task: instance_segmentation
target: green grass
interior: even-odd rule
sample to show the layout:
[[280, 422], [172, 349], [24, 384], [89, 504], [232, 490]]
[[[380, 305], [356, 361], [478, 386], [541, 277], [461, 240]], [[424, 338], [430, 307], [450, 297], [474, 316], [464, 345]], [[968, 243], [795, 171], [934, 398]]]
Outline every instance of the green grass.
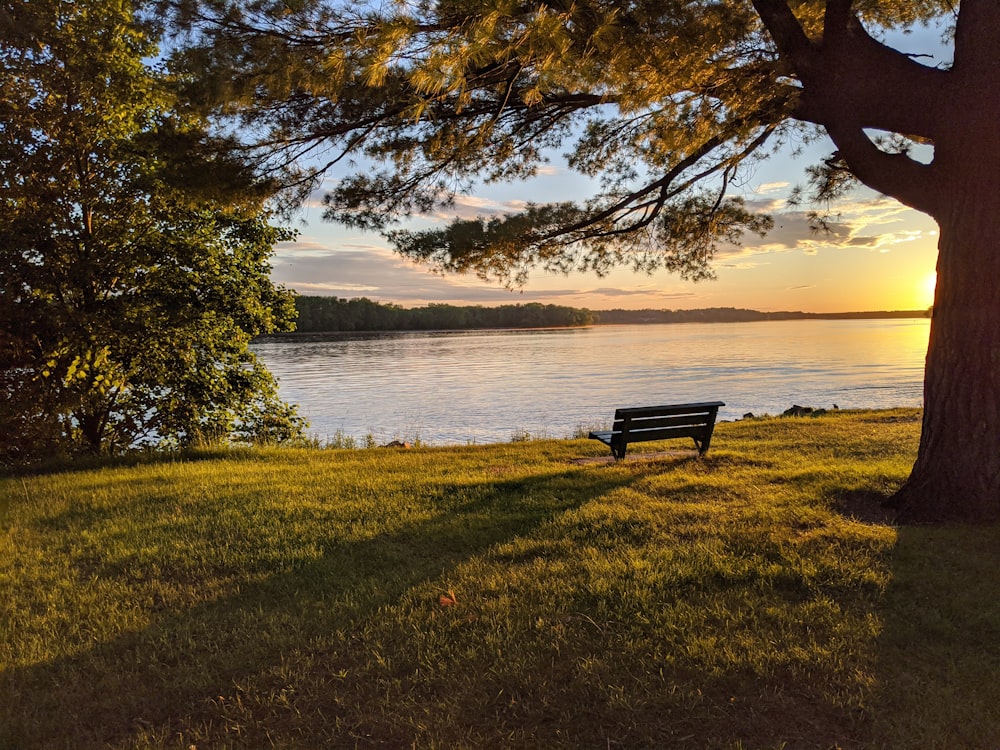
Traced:
[[[905, 479], [917, 448], [919, 413], [899, 410], [721, 424], [704, 459], [658, 453], [616, 464], [596, 460], [607, 449], [592, 440], [559, 440], [448, 448], [220, 452], [0, 480], [0, 748], [520, 748], [995, 748], [1000, 741], [1000, 528], [896, 528], [879, 505]], [[687, 447], [676, 443], [636, 446], [636, 452]]]

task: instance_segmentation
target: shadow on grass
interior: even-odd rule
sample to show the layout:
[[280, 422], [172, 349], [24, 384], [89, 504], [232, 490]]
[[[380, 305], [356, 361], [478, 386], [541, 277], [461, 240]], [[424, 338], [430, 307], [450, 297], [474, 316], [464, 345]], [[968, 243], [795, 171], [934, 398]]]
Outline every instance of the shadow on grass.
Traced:
[[886, 504], [891, 496], [874, 490], [845, 490], [832, 494], [833, 507], [844, 516], [863, 523], [894, 524], [897, 512]]
[[[956, 749], [993, 750], [1000, 748], [1000, 654], [1000, 526], [896, 526], [897, 537], [889, 562], [892, 576], [875, 612], [883, 625], [874, 646], [873, 667], [876, 682], [866, 720], [871, 739], [863, 746], [900, 750]], [[847, 517], [863, 523], [895, 524], [895, 511], [886, 505], [892, 494], [869, 490], [842, 491], [834, 499], [837, 510]]]
[[956, 749], [989, 750], [1000, 748], [1000, 587], [1000, 527], [943, 527], [905, 526], [900, 528], [892, 562], [893, 575], [880, 607], [884, 628], [876, 644], [878, 685], [872, 711], [874, 746], [902, 750]]
[[[311, 662], [318, 684], [337, 681], [362, 660], [378, 662], [379, 654], [367, 652], [363, 623], [423, 586], [429, 589], [457, 565], [498, 544], [530, 533], [552, 518], [632, 480], [627, 474], [591, 475], [583, 483], [577, 471], [523, 479], [463, 485], [457, 499], [426, 520], [363, 540], [328, 539], [320, 557], [288, 571], [277, 564], [254, 572], [252, 579], [226, 585], [218, 598], [185, 608], [176, 604], [158, 611], [156, 601], [137, 603], [153, 619], [149, 627], [98, 644], [74, 656], [0, 674], [0, 748], [82, 748], [155, 743], [186, 748], [190, 727], [217, 738], [230, 708], [247, 689], [270, 694], [269, 705], [281, 704], [273, 694], [298, 689], [281, 676], [290, 669], [302, 676], [301, 661]], [[121, 577], [123, 587], [129, 584], [127, 572], [109, 567], [96, 574]], [[319, 698], [316, 706], [335, 712], [340, 697]], [[268, 740], [265, 736], [242, 738], [246, 748]], [[343, 732], [335, 715], [330, 715], [329, 732]], [[360, 699], [375, 686], [353, 685]], [[435, 597], [428, 596], [428, 606], [439, 606]]]
[[116, 456], [85, 454], [73, 457], [47, 459], [36, 463], [0, 466], [0, 478], [13, 478], [82, 473], [107, 469], [119, 469], [143, 466], [168, 465], [180, 463], [191, 463], [245, 457], [252, 460], [256, 449], [252, 447], [221, 446], [173, 450], [138, 449]]

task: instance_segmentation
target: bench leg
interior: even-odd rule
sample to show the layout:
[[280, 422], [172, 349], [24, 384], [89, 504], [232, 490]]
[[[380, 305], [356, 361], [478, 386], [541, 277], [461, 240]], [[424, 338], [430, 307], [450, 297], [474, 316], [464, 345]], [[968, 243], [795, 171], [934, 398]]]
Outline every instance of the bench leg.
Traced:
[[711, 438], [711, 434], [708, 434], [700, 440], [697, 438], [693, 438], [697, 448], [700, 456], [707, 452], [710, 446]]

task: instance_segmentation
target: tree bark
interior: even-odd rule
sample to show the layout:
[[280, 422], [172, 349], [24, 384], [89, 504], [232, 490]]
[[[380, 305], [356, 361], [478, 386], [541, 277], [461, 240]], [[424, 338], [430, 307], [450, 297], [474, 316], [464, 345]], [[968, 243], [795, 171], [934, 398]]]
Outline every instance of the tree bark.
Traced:
[[975, 165], [983, 150], [967, 152], [961, 180], [946, 181], [949, 208], [938, 217], [940, 231], [937, 286], [925, 372], [923, 424], [918, 456], [908, 481], [891, 502], [898, 509], [900, 520], [907, 522], [980, 522], [1000, 521], [1000, 314], [997, 285], [1000, 280], [1000, 190], [989, 158]]
[[77, 418], [80, 430], [83, 436], [85, 445], [90, 452], [96, 454], [101, 452], [102, 443], [103, 421], [99, 415], [91, 414], [81, 414], [77, 413]]
[[946, 113], [949, 125], [935, 142], [934, 216], [940, 228], [937, 287], [925, 373], [923, 425], [917, 460], [905, 485], [893, 499], [903, 521], [980, 523], [1000, 520], [1000, 298], [997, 293], [1000, 278], [1000, 143], [996, 137], [996, 123], [1000, 117], [1000, 59], [996, 54], [996, 35], [1000, 29], [1000, 6], [989, 0], [966, 0], [962, 3], [956, 39], [955, 63], [951, 71], [952, 97]]

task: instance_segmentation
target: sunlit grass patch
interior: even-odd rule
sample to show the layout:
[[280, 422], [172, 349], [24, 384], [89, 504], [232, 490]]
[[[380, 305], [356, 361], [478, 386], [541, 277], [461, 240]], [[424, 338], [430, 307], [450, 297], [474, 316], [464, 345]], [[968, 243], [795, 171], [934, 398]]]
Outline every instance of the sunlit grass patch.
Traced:
[[0, 746], [21, 747], [677, 747], [988, 747], [1000, 734], [993, 675], [1000, 664], [996, 529], [897, 529], [877, 506], [906, 477], [919, 437], [915, 411], [899, 411], [719, 424], [712, 450], [700, 460], [650, 447], [619, 463], [578, 460], [604, 455], [604, 447], [586, 439], [403, 450], [269, 450], [203, 453], [186, 460], [2, 479], [0, 637]]

